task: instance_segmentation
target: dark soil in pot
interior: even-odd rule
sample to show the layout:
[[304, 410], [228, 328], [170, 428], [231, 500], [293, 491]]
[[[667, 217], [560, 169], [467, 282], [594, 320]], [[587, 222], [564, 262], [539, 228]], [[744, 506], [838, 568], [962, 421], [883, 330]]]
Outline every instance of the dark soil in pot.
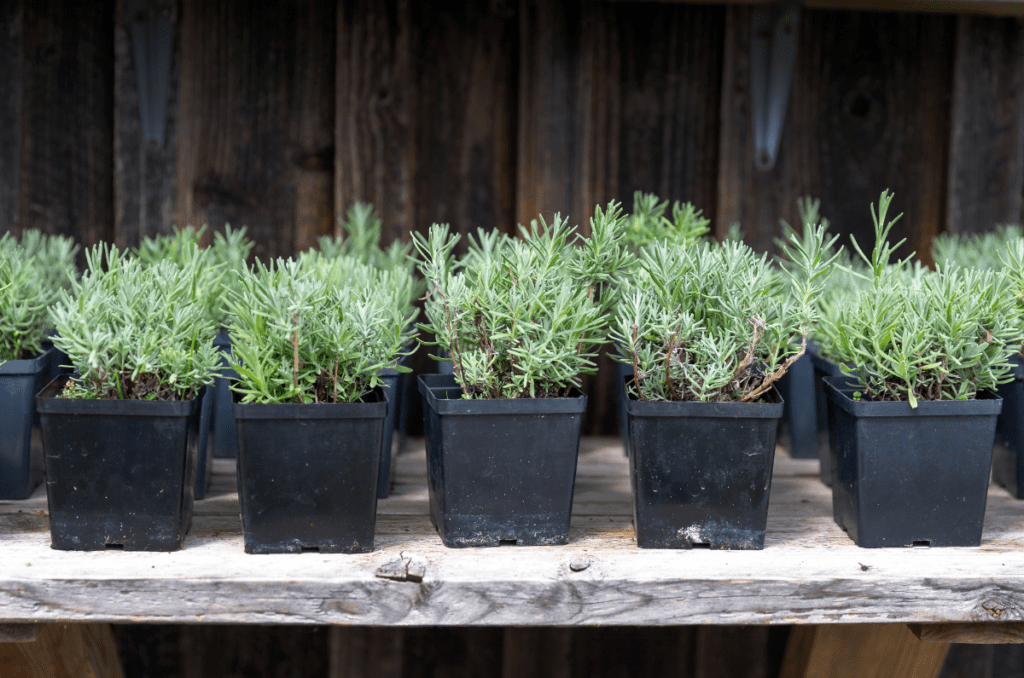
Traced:
[[922, 546], [979, 546], [981, 539], [997, 417], [1003, 404], [1000, 398], [992, 392], [980, 392], [974, 401], [920, 401], [916, 410], [906, 402], [870, 402], [853, 400], [854, 385], [846, 378], [829, 378], [825, 380], [830, 409], [834, 518], [861, 547]]
[[231, 353], [232, 344], [228, 331], [221, 331], [214, 340], [214, 345], [222, 352], [221, 367], [212, 384], [213, 407], [211, 423], [213, 434], [213, 456], [217, 458], [236, 458], [238, 445], [237, 429], [232, 408], [233, 400], [230, 388], [231, 383], [238, 378], [237, 372], [228, 368], [227, 356]]
[[763, 549], [778, 423], [783, 411], [783, 402], [777, 390], [773, 388], [766, 403], [659, 402], [628, 400], [627, 407], [629, 416], [630, 470], [637, 543], [640, 548], [666, 548]]
[[820, 463], [820, 478], [825, 485], [831, 486], [832, 480], [830, 448], [828, 401], [822, 379], [829, 377], [843, 377], [839, 365], [826, 359], [816, 352], [809, 352], [810, 359], [813, 367], [813, 375], [815, 398], [815, 405], [817, 424], [817, 451]]
[[784, 406], [780, 430], [780, 444], [789, 451], [791, 457], [799, 459], [818, 459], [818, 428], [815, 386], [815, 371], [809, 355], [805, 353], [788, 370], [779, 382], [778, 388], [783, 399]]
[[62, 376], [48, 385], [36, 399], [42, 421], [52, 547], [63, 550], [103, 550], [108, 548], [145, 551], [172, 551], [180, 548], [192, 519], [201, 398], [173, 402], [66, 399], [56, 397], [68, 377]]
[[1015, 354], [1011, 359], [1014, 381], [999, 386], [997, 393], [1003, 400], [1003, 407], [997, 423], [996, 439], [993, 454], [992, 480], [1005, 488], [1016, 498], [1024, 500], [1024, 360]]
[[420, 375], [418, 384], [424, 400], [424, 419], [427, 447], [431, 519], [447, 547], [566, 544], [568, 539], [581, 426], [587, 398], [574, 389], [569, 398], [490, 400], [463, 400], [461, 390], [450, 375]]
[[49, 380], [53, 348], [32, 359], [6, 361], [0, 365], [0, 500], [15, 500], [28, 498], [43, 478], [43, 461], [41, 439], [39, 435], [35, 396]]
[[234, 404], [239, 440], [238, 474], [245, 549], [247, 553], [296, 553], [311, 549], [324, 553], [351, 553], [373, 551], [381, 441], [388, 404], [380, 387], [363, 402], [338, 404]]

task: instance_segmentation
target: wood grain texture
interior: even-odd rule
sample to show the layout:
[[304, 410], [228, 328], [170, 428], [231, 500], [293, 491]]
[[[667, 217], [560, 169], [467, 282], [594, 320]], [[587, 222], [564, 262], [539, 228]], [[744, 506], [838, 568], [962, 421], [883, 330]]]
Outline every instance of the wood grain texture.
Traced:
[[330, 190], [334, 168], [333, 91], [335, 56], [336, 4], [322, 0], [256, 3], [233, 0], [213, 3], [185, 0], [182, 8], [181, 59], [178, 101], [175, 214], [178, 225], [246, 226], [256, 243], [254, 255], [264, 258], [289, 255], [333, 230], [333, 207]]
[[1019, 19], [961, 16], [957, 20], [952, 113], [947, 211], [947, 229], [954, 232], [974, 232], [988, 230], [998, 223], [1019, 223], [1021, 218], [1021, 202], [1024, 195], [1024, 22]]
[[15, 230], [34, 228], [49, 233], [68, 234], [86, 246], [113, 238], [113, 0], [85, 0], [76, 3], [44, 2], [24, 3], [22, 94], [18, 214]]
[[20, 137], [22, 106], [23, 16], [23, 0], [0, 0], [0, 233], [15, 229], [18, 215], [20, 155]]
[[[582, 443], [569, 545], [558, 547], [445, 549], [428, 520], [424, 449], [416, 441], [399, 457], [394, 495], [379, 504], [375, 552], [349, 555], [314, 554], [253, 556], [244, 554], [231, 460], [216, 460], [210, 498], [197, 503], [194, 525], [182, 550], [174, 553], [99, 552], [87, 555], [51, 550], [42, 487], [26, 502], [0, 502], [0, 537], [7, 566], [0, 573], [0, 621], [129, 621], [194, 623], [529, 626], [603, 625], [920, 623], [1024, 620], [1024, 530], [1019, 519], [1019, 504], [1000, 488], [990, 489], [983, 542], [979, 548], [859, 550], [831, 519], [831, 494], [817, 479], [816, 462], [777, 455], [764, 551], [754, 552], [639, 550], [635, 546], [627, 465], [617, 438], [586, 438]], [[392, 581], [374, 576], [378, 567], [405, 552], [427, 561], [422, 583]], [[569, 561], [584, 555], [593, 563], [582, 572], [571, 571]]]
[[909, 624], [908, 627], [915, 636], [922, 640], [933, 642], [976, 644], [1024, 644], [1024, 623], [1015, 623], [1011, 622], [998, 624], [959, 623], [955, 624]]
[[23, 678], [124, 678], [124, 674], [117, 652], [115, 641], [108, 624], [49, 624], [44, 626], [36, 640], [22, 643], [0, 643], [0, 669], [4, 676]]
[[893, 676], [904, 676], [916, 678], [933, 678], [939, 674], [948, 650], [948, 644], [923, 642], [915, 637], [905, 625], [893, 624], [851, 625], [818, 626], [813, 635], [813, 645], [804, 665], [794, 661], [785, 663], [779, 678], [885, 678]]
[[[986, 645], [965, 645], [951, 644], [938, 678], [995, 678], [995, 675], [1014, 675], [1008, 672], [993, 675], [992, 668], [995, 647]], [[1020, 673], [1019, 669], [1016, 673]]]
[[114, 242], [121, 248], [136, 247], [143, 238], [172, 233], [175, 222], [175, 177], [178, 86], [180, 59], [180, 19], [176, 3], [168, 3], [167, 7], [175, 26], [163, 143], [144, 140], [140, 114], [140, 97], [131, 36], [132, 23], [137, 19], [128, 10], [129, 0], [115, 0], [114, 49]]
[[412, 112], [411, 16], [409, 0], [359, 0], [339, 4], [337, 21], [335, 152], [335, 210], [340, 217], [354, 201], [372, 202], [378, 210], [388, 233], [406, 233], [413, 227], [415, 216], [413, 181], [415, 163]]
[[729, 9], [722, 94], [722, 123], [717, 233], [724, 236], [730, 224], [738, 221], [749, 242], [758, 249], [773, 250], [772, 237], [780, 233], [778, 219], [797, 220], [796, 199], [804, 194], [821, 197], [821, 213], [832, 221], [834, 233], [853, 234], [863, 244], [874, 240], [868, 207], [886, 187], [897, 194], [892, 208], [905, 215], [893, 230], [894, 239], [909, 238], [902, 255], [915, 251], [925, 262], [930, 261], [930, 241], [944, 226], [950, 98], [952, 87], [952, 42], [956, 18], [938, 15], [853, 13], [821, 10], [802, 11], [797, 62], [777, 166], [764, 175], [753, 168], [750, 116], [749, 9], [738, 7]]
[[329, 628], [329, 667], [328, 678], [403, 678], [404, 629], [334, 626]]

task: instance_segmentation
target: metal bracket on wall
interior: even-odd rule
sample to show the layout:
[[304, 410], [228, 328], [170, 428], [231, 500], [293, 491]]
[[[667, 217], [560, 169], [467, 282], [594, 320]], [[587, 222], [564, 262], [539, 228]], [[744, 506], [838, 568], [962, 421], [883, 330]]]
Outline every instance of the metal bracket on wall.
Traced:
[[163, 144], [173, 44], [175, 11], [174, 3], [166, 0], [130, 0], [128, 4], [134, 62], [139, 95], [141, 128], [145, 142], [155, 141], [158, 146]]
[[752, 12], [750, 56], [751, 60], [751, 91], [755, 166], [762, 171], [768, 171], [774, 167], [778, 154], [793, 73], [796, 61], [800, 10], [798, 3], [782, 2], [777, 4], [757, 6]]

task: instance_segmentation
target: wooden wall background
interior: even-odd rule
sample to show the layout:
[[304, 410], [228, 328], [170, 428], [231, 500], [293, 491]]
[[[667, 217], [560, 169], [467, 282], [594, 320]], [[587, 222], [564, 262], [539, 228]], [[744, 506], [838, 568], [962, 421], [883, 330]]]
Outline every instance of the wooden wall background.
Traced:
[[[711, 218], [719, 235], [736, 222], [754, 247], [770, 251], [780, 217], [794, 222], [798, 196], [818, 196], [836, 231], [869, 238], [869, 205], [884, 187], [894, 190], [902, 219], [895, 234], [928, 261], [930, 239], [941, 231], [976, 231], [1020, 220], [1024, 190], [1024, 22], [1014, 17], [803, 9], [798, 57], [778, 162], [767, 174], [753, 168], [750, 113], [750, 7], [691, 3], [517, 0], [160, 0], [174, 19], [173, 63], [163, 144], [142, 141], [129, 0], [0, 0], [0, 228], [70, 234], [87, 246], [106, 239], [125, 247], [179, 225], [247, 225], [261, 257], [290, 256], [336, 230], [337, 219], [354, 200], [372, 201], [383, 215], [386, 237], [404, 238], [444, 220], [463, 233], [480, 228], [509, 231], [538, 214], [568, 213], [585, 230], [593, 205], [617, 198], [630, 206], [634, 190], [654, 191], [667, 199], [691, 200]], [[591, 398], [586, 428], [595, 434], [615, 431], [613, 371], [605, 358], [599, 376], [586, 385]]]

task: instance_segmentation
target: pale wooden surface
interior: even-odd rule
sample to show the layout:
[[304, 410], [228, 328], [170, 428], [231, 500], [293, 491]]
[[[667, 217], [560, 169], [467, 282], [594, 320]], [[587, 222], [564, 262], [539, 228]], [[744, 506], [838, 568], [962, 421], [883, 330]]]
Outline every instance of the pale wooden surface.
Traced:
[[30, 642], [0, 643], [0, 676], [11, 678], [125, 678], [115, 640], [109, 624], [49, 624], [43, 626], [38, 637]]
[[[511, 547], [453, 550], [444, 548], [427, 518], [424, 454], [420, 445], [397, 461], [398, 483], [392, 497], [380, 502], [375, 553], [355, 555], [246, 555], [243, 551], [232, 461], [217, 460], [211, 498], [198, 503], [195, 524], [182, 551], [174, 553], [63, 552], [50, 549], [43, 489], [24, 502], [0, 502], [0, 621], [89, 621], [439, 625], [573, 625], [754, 624], [909, 623], [1024, 620], [1024, 504], [992, 486], [982, 547], [970, 549], [860, 549], [832, 522], [830, 493], [817, 479], [816, 461], [777, 456], [765, 550], [758, 552], [640, 550], [635, 547], [627, 465], [617, 438], [584, 439], [581, 449], [570, 544], [559, 547]], [[385, 580], [375, 575], [378, 568], [402, 556], [425, 567], [422, 582]], [[568, 567], [573, 559], [589, 561], [589, 566], [577, 572]]]
[[882, 624], [864, 625], [839, 624], [835, 625], [797, 628], [792, 634], [780, 674], [780, 678], [934, 678], [942, 668], [949, 646], [947, 642], [926, 642], [919, 639], [903, 624]]

